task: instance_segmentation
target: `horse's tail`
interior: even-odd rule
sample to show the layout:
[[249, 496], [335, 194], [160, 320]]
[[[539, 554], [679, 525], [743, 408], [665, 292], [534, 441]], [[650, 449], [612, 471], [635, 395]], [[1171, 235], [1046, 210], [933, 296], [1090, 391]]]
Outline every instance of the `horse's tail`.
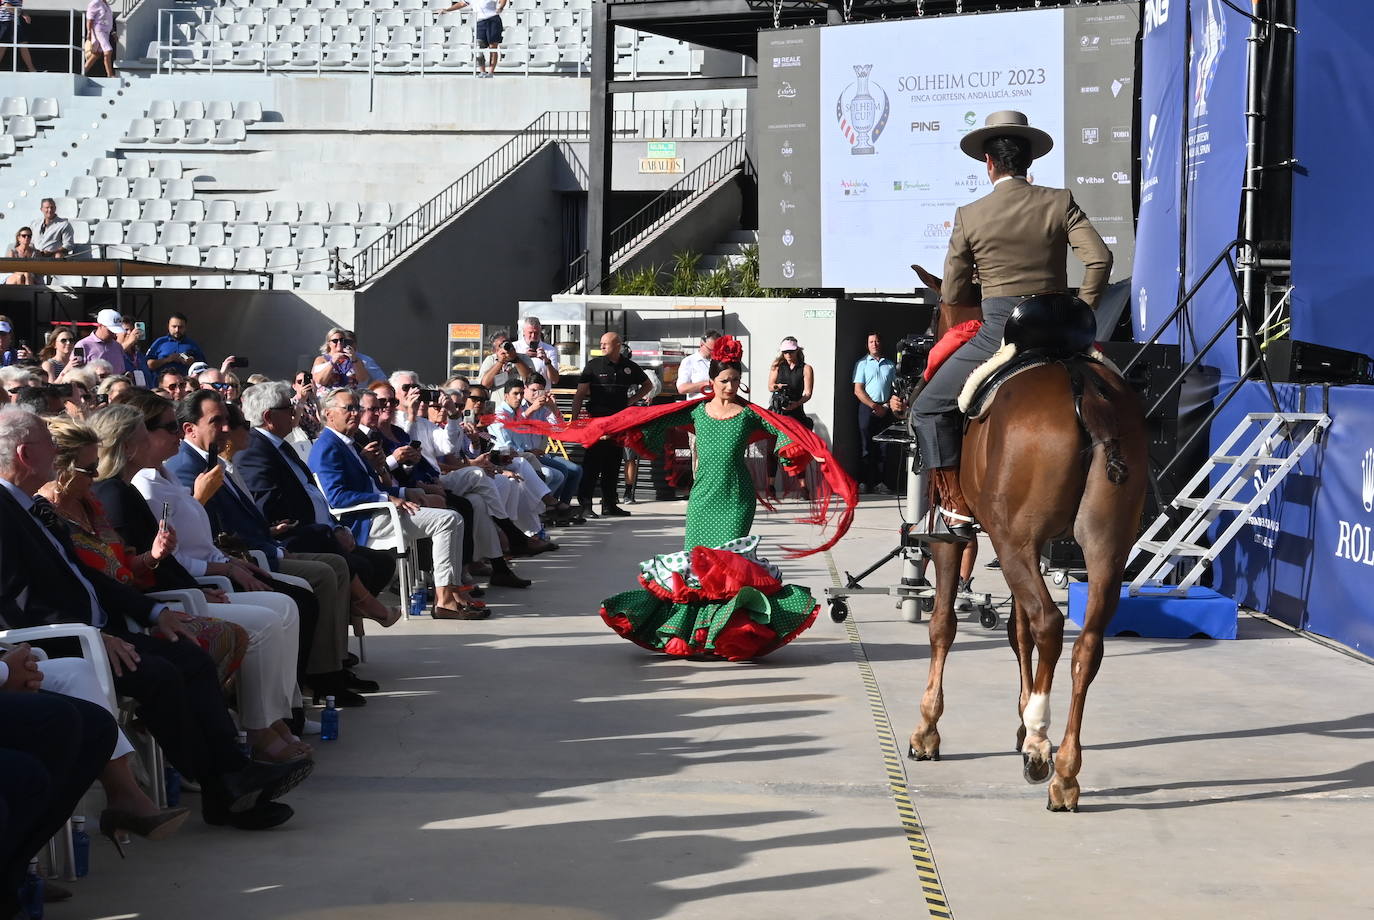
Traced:
[[1088, 361], [1073, 361], [1068, 366], [1075, 394], [1079, 420], [1091, 440], [1090, 450], [1100, 444], [1104, 450], [1106, 461], [1105, 473], [1109, 482], [1119, 484], [1126, 482], [1130, 471], [1121, 450], [1119, 429], [1117, 422], [1121, 405], [1119, 397], [1124, 390], [1124, 385], [1119, 378], [1112, 379], [1104, 369]]

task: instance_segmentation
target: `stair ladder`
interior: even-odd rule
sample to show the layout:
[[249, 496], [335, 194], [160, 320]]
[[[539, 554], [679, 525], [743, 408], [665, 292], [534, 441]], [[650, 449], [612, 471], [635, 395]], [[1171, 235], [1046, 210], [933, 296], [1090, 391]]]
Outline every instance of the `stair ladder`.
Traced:
[[[1148, 592], [1182, 597], [1202, 578], [1208, 567], [1307, 452], [1317, 443], [1332, 420], [1325, 413], [1257, 412], [1248, 414], [1155, 520], [1133, 547], [1127, 565], [1144, 553], [1150, 557], [1130, 585], [1130, 595]], [[1208, 547], [1201, 542], [1216, 518], [1223, 512], [1236, 512], [1235, 517]], [[1163, 581], [1188, 565], [1188, 560], [1196, 560], [1176, 585]], [[1221, 473], [1202, 498], [1191, 497], [1217, 472]], [[1235, 497], [1253, 481], [1255, 494], [1246, 501]], [[1167, 538], [1160, 537], [1186, 512]], [[1284, 444], [1290, 447], [1284, 456], [1276, 455]]]

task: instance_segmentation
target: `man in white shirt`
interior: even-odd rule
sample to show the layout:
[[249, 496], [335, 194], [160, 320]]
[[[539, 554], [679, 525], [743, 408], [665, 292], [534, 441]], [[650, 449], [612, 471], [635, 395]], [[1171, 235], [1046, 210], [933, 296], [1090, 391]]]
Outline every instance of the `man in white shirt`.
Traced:
[[721, 333], [714, 329], [707, 329], [702, 337], [700, 346], [696, 352], [684, 358], [680, 364], [676, 382], [677, 392], [688, 396], [688, 400], [706, 398], [704, 391], [710, 383], [709, 370], [712, 350]]
[[530, 358], [535, 372], [541, 375], [549, 387], [557, 385], [559, 378], [559, 355], [557, 349], [551, 344], [542, 340], [542, 324], [538, 317], [528, 316], [521, 320], [521, 335], [526, 348], [526, 356]]
[[489, 78], [493, 76], [498, 60], [498, 52], [503, 36], [503, 29], [500, 14], [507, 5], [507, 0], [456, 0], [451, 5], [436, 12], [445, 13], [471, 6], [476, 16], [475, 38], [478, 49], [490, 49], [486, 62], [487, 68], [483, 70], [484, 56], [479, 53], [477, 57], [477, 76]]

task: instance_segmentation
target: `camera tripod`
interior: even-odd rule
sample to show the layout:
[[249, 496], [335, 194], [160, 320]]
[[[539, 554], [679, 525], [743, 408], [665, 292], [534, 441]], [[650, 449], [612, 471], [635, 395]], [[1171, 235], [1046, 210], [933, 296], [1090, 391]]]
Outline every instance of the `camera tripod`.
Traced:
[[[933, 611], [935, 588], [925, 576], [932, 557], [928, 548], [929, 538], [916, 530], [918, 522], [929, 515], [928, 473], [919, 462], [916, 444], [904, 420], [892, 425], [874, 438], [874, 442], [902, 444], [905, 473], [904, 519], [899, 531], [899, 544], [858, 574], [844, 572], [845, 586], [827, 588], [825, 592], [831, 618], [836, 623], [843, 622], [849, 615], [848, 597], [864, 595], [883, 595], [896, 597], [904, 619], [912, 623], [920, 623], [922, 612]], [[1000, 620], [991, 594], [960, 590], [955, 598], [972, 606], [982, 627], [990, 629], [996, 628]], [[883, 587], [863, 587], [862, 581], [899, 556], [902, 561], [902, 573], [898, 584]]]

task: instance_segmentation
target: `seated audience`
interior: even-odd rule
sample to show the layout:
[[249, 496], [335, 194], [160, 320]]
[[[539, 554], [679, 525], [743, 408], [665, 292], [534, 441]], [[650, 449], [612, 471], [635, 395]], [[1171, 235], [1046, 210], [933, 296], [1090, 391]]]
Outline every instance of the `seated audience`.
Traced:
[[[55, 447], [43, 421], [26, 411], [0, 408], [0, 546], [0, 607], [7, 627], [17, 628], [55, 622], [81, 622], [103, 630], [110, 655], [121, 663], [114, 677], [116, 690], [139, 701], [142, 719], [178, 772], [201, 783], [202, 814], [207, 822], [257, 830], [289, 820], [292, 809], [273, 800], [308, 776], [314, 765], [308, 758], [289, 764], [254, 764], [237, 748], [235, 727], [222, 700], [214, 665], [185, 626], [188, 614], [153, 601], [131, 588], [80, 563], [66, 530], [48, 502], [31, 496], [52, 478]], [[101, 764], [107, 761], [114, 744], [111, 736], [101, 751]], [[131, 620], [148, 631], [132, 632], [126, 622]]]
[[363, 362], [359, 360], [355, 350], [356, 339], [346, 330], [337, 327], [329, 330], [311, 369], [311, 373], [314, 383], [320, 388], [339, 387], [363, 387], [373, 379], [371, 373]]

